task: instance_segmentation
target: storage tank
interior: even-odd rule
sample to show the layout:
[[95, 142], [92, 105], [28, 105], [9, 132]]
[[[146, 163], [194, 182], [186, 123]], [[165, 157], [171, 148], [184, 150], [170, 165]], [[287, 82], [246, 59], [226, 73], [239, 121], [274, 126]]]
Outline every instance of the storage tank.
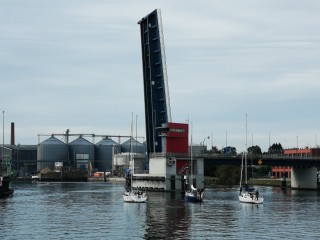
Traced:
[[120, 154], [115, 154], [114, 157], [114, 162], [113, 160], [114, 166], [119, 166], [124, 167], [125, 165], [125, 167], [129, 166], [130, 160], [130, 153], [118, 153]]
[[109, 138], [107, 137], [96, 143], [96, 150], [95, 167], [99, 169], [98, 170], [103, 172], [107, 171], [111, 172], [113, 170], [112, 163], [113, 155], [121, 152], [121, 145]]
[[64, 164], [68, 162], [68, 147], [65, 143], [58, 139], [53, 136], [48, 139], [40, 143], [37, 147], [37, 171], [41, 171], [43, 169], [47, 167], [52, 170], [54, 170], [55, 164], [55, 162], [63, 162]]
[[85, 139], [81, 136], [80, 137], [69, 143], [69, 154], [72, 164], [78, 168], [83, 169], [88, 169], [89, 164], [90, 162], [92, 166], [93, 161], [95, 157], [95, 153], [94, 144]]
[[113, 160], [114, 169], [119, 172], [122, 173], [127, 169], [132, 168], [132, 164], [134, 163], [129, 161], [134, 161], [135, 172], [137, 173], [140, 172], [141, 174], [141, 170], [144, 170], [144, 166], [140, 164], [142, 160], [138, 161], [137, 158], [141, 159], [145, 159], [145, 155], [144, 155], [137, 153], [123, 152], [121, 153], [115, 154]]
[[[146, 150], [145, 145], [139, 142], [133, 138], [132, 138], [130, 139], [129, 139], [123, 143], [121, 145], [122, 152], [131, 152], [131, 143], [132, 145], [132, 152], [134, 153], [138, 153], [144, 155], [146, 154]], [[132, 140], [132, 144], [131, 142]]]

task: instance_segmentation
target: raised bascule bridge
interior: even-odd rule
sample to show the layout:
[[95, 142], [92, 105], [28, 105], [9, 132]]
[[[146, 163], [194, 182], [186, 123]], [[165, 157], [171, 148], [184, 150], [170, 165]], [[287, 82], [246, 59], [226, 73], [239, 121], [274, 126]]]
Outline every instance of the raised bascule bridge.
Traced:
[[172, 121], [171, 116], [170, 99], [166, 64], [165, 49], [160, 8], [156, 9], [138, 22], [140, 26], [141, 43], [143, 74], [143, 82], [145, 113], [147, 151], [147, 159], [134, 158], [133, 162], [134, 168], [133, 179], [133, 187], [169, 191], [184, 190], [185, 184], [185, 180], [184, 176], [191, 173], [191, 169], [193, 169], [192, 173], [194, 186], [204, 188], [203, 159], [197, 157], [190, 162], [189, 145], [189, 127], [187, 123], [177, 123]]

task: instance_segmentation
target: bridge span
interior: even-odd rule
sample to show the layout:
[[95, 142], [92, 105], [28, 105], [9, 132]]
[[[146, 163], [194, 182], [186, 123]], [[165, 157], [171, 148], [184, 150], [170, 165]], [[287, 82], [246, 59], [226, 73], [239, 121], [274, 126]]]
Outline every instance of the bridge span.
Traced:
[[[318, 169], [320, 166], [320, 157], [296, 157], [281, 156], [259, 155], [248, 155], [248, 165], [263, 166], [291, 166], [291, 188], [296, 189], [300, 189], [317, 190], [317, 183], [318, 179], [317, 175]], [[240, 166], [242, 161], [242, 155], [233, 156], [213, 155], [205, 155], [201, 156], [204, 158], [204, 167], [210, 167], [216, 165], [236, 165]]]
[[[248, 165], [258, 165], [277, 166], [281, 166], [302, 167], [320, 167], [320, 157], [293, 157], [281, 156], [259, 155], [248, 155]], [[236, 165], [240, 166], [242, 161], [242, 155], [231, 156], [217, 155], [211, 155], [205, 154], [201, 156], [204, 158], [204, 164], [208, 166], [219, 165]]]

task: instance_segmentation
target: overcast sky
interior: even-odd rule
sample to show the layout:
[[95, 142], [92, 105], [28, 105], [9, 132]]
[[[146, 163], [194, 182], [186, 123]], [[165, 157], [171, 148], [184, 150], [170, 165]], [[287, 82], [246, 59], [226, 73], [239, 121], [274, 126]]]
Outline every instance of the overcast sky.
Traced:
[[238, 152], [243, 151], [245, 140], [245, 113], [248, 117], [248, 146], [258, 145], [266, 152], [270, 143], [281, 143], [284, 148], [314, 146], [320, 142], [320, 1], [270, 0], [243, 0], [171, 1], [67, 0], [1, 0], [0, 5], [0, 110], [5, 112], [5, 143], [10, 143], [10, 122], [16, 122], [16, 144], [38, 144], [38, 134], [64, 133], [68, 129], [73, 133], [90, 133], [110, 135], [130, 135], [131, 113], [137, 116], [137, 131], [139, 136], [145, 136], [142, 64], [139, 27], [138, 21], [156, 8], [161, 8], [170, 94], [172, 121], [184, 122], [189, 118], [193, 126], [193, 142], [199, 144], [208, 136], [205, 145], [221, 148], [227, 145], [236, 147]]

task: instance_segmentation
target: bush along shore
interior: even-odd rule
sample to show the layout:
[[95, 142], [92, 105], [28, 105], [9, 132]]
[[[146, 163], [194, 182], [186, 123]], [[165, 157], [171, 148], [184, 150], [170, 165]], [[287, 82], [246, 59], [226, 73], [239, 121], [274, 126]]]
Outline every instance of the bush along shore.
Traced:
[[[262, 178], [253, 179], [255, 178], [253, 178], [248, 180], [248, 184], [251, 185], [268, 186], [281, 187], [285, 187], [289, 188], [291, 187], [291, 183], [290, 179], [286, 179], [284, 182], [283, 179]], [[204, 180], [204, 185], [207, 187], [218, 185], [234, 185], [239, 184], [234, 182], [229, 182], [225, 183], [218, 178], [214, 177], [210, 177], [206, 176]]]

